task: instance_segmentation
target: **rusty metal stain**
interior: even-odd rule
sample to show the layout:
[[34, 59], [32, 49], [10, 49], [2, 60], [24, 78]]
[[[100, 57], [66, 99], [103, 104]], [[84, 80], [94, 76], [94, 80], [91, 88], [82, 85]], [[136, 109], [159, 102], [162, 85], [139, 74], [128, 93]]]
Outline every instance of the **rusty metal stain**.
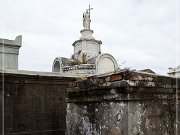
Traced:
[[122, 80], [122, 77], [118, 74], [114, 74], [116, 75], [111, 75], [110, 77], [110, 81], [117, 81]]

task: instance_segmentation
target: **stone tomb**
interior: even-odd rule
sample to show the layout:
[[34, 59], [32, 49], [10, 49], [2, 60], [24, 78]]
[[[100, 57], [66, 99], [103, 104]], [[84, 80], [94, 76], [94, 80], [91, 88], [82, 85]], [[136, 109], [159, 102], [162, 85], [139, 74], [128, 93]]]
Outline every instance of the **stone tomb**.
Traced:
[[19, 50], [22, 44], [22, 36], [20, 35], [16, 37], [15, 40], [11, 40], [5, 39], [0, 38], [0, 69], [13, 69], [18, 70], [18, 60]]
[[67, 96], [66, 135], [171, 135], [180, 134], [180, 123], [179, 125], [180, 117], [180, 98], [179, 100], [180, 92], [180, 79], [176, 78], [147, 73], [131, 71], [127, 70], [122, 70], [115, 74], [111, 74], [101, 75], [89, 77], [85, 79], [79, 80], [70, 84], [67, 90]]

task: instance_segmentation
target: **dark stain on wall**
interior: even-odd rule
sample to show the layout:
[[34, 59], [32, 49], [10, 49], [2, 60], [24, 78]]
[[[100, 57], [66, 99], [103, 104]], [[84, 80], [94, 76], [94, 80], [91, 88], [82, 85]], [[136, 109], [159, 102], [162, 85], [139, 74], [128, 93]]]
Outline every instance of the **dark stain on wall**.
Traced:
[[[33, 75], [23, 74], [19, 74], [5, 73], [4, 76], [4, 120], [5, 134], [10, 135], [64, 135], [66, 127], [66, 118], [65, 120], [66, 112], [66, 104], [65, 102], [66, 94], [65, 90], [70, 81], [74, 81], [76, 79], [66, 77], [54, 76], [49, 75], [45, 76]], [[0, 90], [1, 94], [0, 109], [0, 114], [2, 119], [2, 86], [1, 84]], [[0, 83], [2, 84], [2, 76], [4, 74], [1, 74]], [[0, 127], [2, 127], [2, 122], [0, 122]], [[0, 133], [2, 133], [2, 128], [0, 128]]]

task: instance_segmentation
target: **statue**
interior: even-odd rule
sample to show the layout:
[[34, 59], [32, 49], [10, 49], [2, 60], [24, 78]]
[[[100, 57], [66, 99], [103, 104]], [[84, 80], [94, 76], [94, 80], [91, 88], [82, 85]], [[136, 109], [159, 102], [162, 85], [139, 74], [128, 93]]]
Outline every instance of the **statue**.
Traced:
[[89, 4], [89, 8], [90, 9], [86, 9], [86, 12], [83, 13], [83, 25], [84, 29], [90, 29], [90, 21], [91, 23], [90, 14], [90, 10], [94, 9], [92, 7], [91, 9]]
[[88, 14], [88, 10], [87, 9], [85, 13], [83, 13], [83, 25], [84, 29], [90, 29], [90, 21], [91, 23], [89, 12]]

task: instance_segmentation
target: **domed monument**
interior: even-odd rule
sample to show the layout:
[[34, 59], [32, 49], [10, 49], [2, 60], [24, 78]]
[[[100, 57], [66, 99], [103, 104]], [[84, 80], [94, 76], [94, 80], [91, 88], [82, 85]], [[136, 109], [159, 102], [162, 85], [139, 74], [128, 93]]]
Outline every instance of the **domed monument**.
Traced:
[[83, 13], [83, 25], [84, 29], [80, 31], [81, 35], [82, 36], [71, 45], [74, 47], [74, 53], [71, 58], [58, 57], [56, 58], [55, 59], [53, 63], [52, 70], [53, 72], [68, 73], [72, 73], [86, 75], [90, 75], [101, 74], [105, 73], [112, 72], [118, 69], [118, 66], [116, 61], [114, 57], [110, 54], [106, 53], [102, 53], [101, 50], [102, 41], [100, 40], [96, 40], [93, 36], [93, 30], [90, 29], [91, 18], [90, 17], [90, 12], [92, 9], [89, 4], [89, 8]]

